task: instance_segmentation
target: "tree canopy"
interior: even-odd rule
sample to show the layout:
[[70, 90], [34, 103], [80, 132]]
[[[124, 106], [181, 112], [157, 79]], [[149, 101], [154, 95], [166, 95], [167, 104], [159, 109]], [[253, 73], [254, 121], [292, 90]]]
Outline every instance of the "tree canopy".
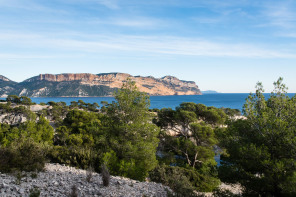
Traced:
[[156, 156], [156, 150], [159, 141], [157, 137], [159, 132], [158, 127], [152, 123], [152, 115], [149, 111], [150, 102], [148, 94], [139, 92], [134, 82], [128, 80], [119, 91], [114, 94], [116, 101], [107, 106], [107, 125], [109, 145], [111, 150], [105, 154], [105, 161], [113, 174], [124, 176], [139, 180], [144, 180], [147, 176], [149, 171], [155, 168], [157, 163]]
[[227, 130], [220, 133], [221, 146], [226, 149], [226, 153], [222, 157], [222, 165], [220, 168], [220, 176], [223, 181], [231, 183], [240, 183], [244, 190], [246, 196], [296, 196], [296, 97], [289, 98], [286, 94], [287, 87], [282, 83], [283, 79], [281, 77], [274, 85], [274, 90], [268, 99], [265, 98], [262, 84], [258, 82], [256, 93], [250, 95], [247, 99], [242, 112], [247, 119], [230, 122]]
[[[217, 187], [219, 183], [217, 176], [216, 166], [217, 164], [214, 159], [215, 154], [214, 150], [214, 146], [218, 143], [214, 131], [223, 124], [224, 124], [227, 117], [223, 110], [212, 107], [208, 107], [202, 104], [190, 103], [181, 103], [175, 110], [168, 108], [161, 109], [158, 113], [158, 117], [154, 121], [162, 130], [160, 137], [161, 142], [159, 148], [161, 152], [160, 161], [168, 166], [177, 166], [183, 168], [183, 171], [186, 171], [187, 177], [191, 179], [191, 184], [199, 191], [211, 191]], [[165, 168], [170, 172], [169, 168]]]

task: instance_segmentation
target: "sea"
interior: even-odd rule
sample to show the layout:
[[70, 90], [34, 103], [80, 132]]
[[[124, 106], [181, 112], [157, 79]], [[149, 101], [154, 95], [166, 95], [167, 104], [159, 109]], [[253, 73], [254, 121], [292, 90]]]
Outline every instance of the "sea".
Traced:
[[[242, 110], [242, 109], [247, 97], [249, 96], [249, 93], [218, 93], [216, 94], [190, 95], [174, 96], [150, 96], [150, 107], [151, 109], [155, 108], [159, 109], [166, 108], [170, 108], [174, 109], [178, 106], [183, 102], [190, 102], [199, 103], [203, 104], [207, 106], [211, 106], [219, 108], [223, 107], [225, 108], [229, 108]], [[46, 103], [50, 101], [59, 102], [65, 102], [69, 105], [71, 101], [75, 101], [82, 100], [87, 103], [96, 103], [100, 104], [102, 100], [103, 101], [107, 101], [109, 103], [115, 101], [114, 97], [39, 97], [35, 98], [31, 98], [33, 102], [38, 104], [42, 103]], [[288, 96], [295, 96], [295, 93], [289, 93]], [[264, 94], [267, 99], [271, 94]]]

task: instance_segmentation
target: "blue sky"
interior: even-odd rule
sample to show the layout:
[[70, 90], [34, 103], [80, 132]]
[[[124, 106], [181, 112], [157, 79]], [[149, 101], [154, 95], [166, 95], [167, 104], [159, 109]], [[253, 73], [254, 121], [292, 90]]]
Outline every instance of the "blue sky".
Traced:
[[161, 77], [167, 75], [172, 75], [184, 80], [195, 81], [202, 90], [216, 90], [222, 92], [253, 92], [257, 81], [262, 81], [267, 92], [272, 91], [272, 83], [280, 76], [284, 77], [284, 81], [289, 88], [289, 92], [296, 92], [296, 11], [296, 1], [290, 0], [238, 0], [145, 0], [21, 0], [0, 0], [0, 64], [1, 74], [15, 81], [20, 81], [41, 73], [87, 73], [122, 72], [136, 75]]

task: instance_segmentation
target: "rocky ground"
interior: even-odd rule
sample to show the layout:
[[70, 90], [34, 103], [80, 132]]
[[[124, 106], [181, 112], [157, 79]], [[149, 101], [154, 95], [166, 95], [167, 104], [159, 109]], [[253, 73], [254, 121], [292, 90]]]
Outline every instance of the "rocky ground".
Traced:
[[37, 173], [37, 177], [34, 177], [34, 174], [28, 174], [19, 181], [16, 176], [4, 174], [0, 174], [0, 196], [3, 197], [17, 196], [28, 197], [30, 193], [30, 190], [36, 188], [41, 192], [41, 196], [69, 197], [72, 190], [73, 185], [77, 186], [78, 196], [94, 196], [131, 197], [136, 197], [153, 196], [158, 197], [167, 196], [166, 191], [168, 188], [160, 184], [149, 182], [141, 182], [125, 178], [111, 176], [109, 187], [104, 187], [100, 174], [94, 173], [90, 182], [86, 181], [87, 173], [85, 170], [81, 170], [70, 167], [57, 164], [47, 164], [44, 172]]

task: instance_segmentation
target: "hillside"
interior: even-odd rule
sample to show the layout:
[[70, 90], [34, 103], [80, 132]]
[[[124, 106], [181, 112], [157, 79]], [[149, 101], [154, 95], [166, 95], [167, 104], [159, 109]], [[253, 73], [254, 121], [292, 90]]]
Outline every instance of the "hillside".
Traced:
[[0, 97], [4, 97], [11, 93], [19, 96], [36, 97], [54, 97], [65, 96], [72, 97], [95, 96], [111, 96], [114, 91], [122, 86], [122, 85], [128, 78], [136, 82], [137, 86], [141, 92], [145, 92], [151, 95], [200, 95], [201, 92], [195, 82], [189, 81], [184, 81], [172, 76], [166, 76], [162, 78], [135, 76], [123, 73], [110, 73], [94, 74], [83, 73], [79, 74], [60, 74], [56, 75], [48, 74], [41, 74], [26, 80], [20, 83], [13, 82], [2, 76], [0, 78]]
[[1, 97], [5, 97], [11, 93], [12, 92], [16, 90], [14, 89], [17, 84], [16, 82], [12, 81], [9, 79], [1, 75], [0, 76], [0, 93]]

